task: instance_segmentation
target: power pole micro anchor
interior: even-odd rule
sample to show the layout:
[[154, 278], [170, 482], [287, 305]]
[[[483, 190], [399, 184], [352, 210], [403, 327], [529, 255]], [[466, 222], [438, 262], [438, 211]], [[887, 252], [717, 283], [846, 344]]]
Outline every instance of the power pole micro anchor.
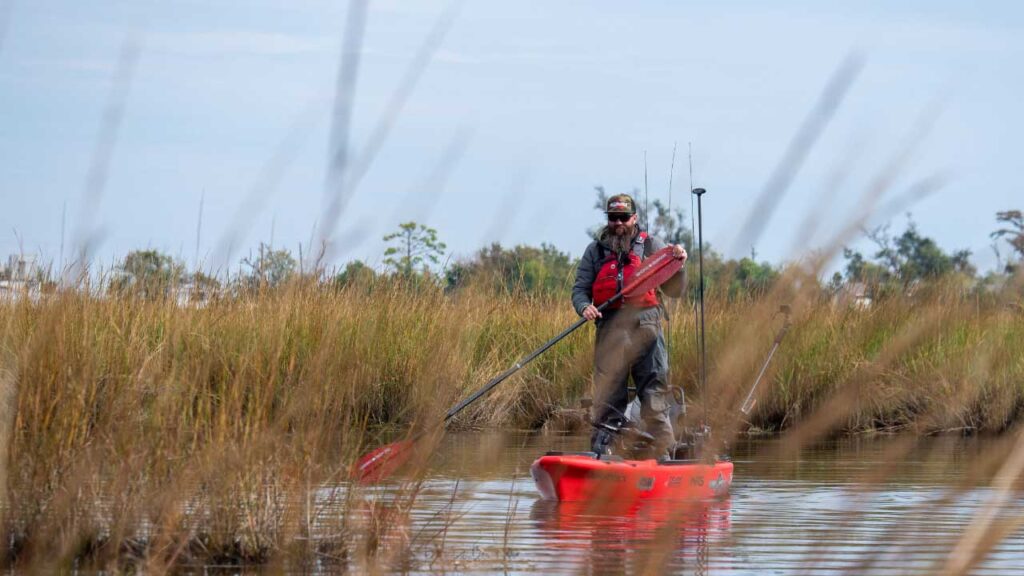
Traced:
[[705, 314], [705, 285], [703, 269], [703, 246], [702, 223], [702, 197], [707, 191], [703, 188], [692, 188], [691, 193], [697, 197], [698, 227], [698, 260], [699, 282], [699, 324], [700, 332], [699, 336], [700, 358], [699, 376], [704, 414], [702, 430], [707, 431], [708, 424], [707, 407], [708, 402], [707, 387], [707, 378]]

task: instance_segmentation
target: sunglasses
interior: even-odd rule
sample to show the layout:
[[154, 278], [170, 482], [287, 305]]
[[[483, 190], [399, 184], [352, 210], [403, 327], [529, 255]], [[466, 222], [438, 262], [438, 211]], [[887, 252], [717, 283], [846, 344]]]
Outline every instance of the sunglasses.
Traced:
[[611, 222], [627, 222], [634, 215], [628, 214], [612, 213], [607, 215], [608, 221]]

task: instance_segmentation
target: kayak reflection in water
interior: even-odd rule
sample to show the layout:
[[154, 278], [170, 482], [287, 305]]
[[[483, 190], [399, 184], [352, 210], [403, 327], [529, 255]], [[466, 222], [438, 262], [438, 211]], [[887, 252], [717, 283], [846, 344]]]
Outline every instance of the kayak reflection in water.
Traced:
[[[613, 440], [627, 423], [626, 412], [629, 398], [628, 379], [632, 376], [638, 398], [650, 457], [669, 456], [669, 450], [675, 443], [671, 414], [674, 406], [678, 412], [683, 406], [681, 390], [673, 394], [668, 382], [668, 357], [661, 322], [662, 313], [655, 289], [616, 301], [602, 313], [597, 308], [621, 291], [630, 280], [643, 260], [665, 247], [664, 243], [648, 235], [639, 225], [634, 201], [629, 195], [621, 194], [610, 197], [606, 203], [607, 224], [585, 251], [578, 265], [572, 295], [573, 307], [580, 316], [595, 321], [596, 333], [594, 364], [594, 400], [591, 409], [591, 420], [595, 427], [591, 437], [591, 450], [599, 454], [611, 454]], [[685, 291], [685, 268], [660, 286], [663, 294], [679, 298]], [[673, 256], [685, 262], [687, 255], [682, 245], [674, 245]]]
[[731, 504], [729, 496], [719, 500], [680, 502], [657, 500], [624, 502], [620, 501], [558, 502], [539, 500], [531, 507], [530, 518], [546, 549], [557, 551], [563, 570], [567, 562], [580, 561], [582, 566], [571, 566], [572, 571], [592, 574], [659, 573], [704, 573], [714, 559], [710, 557], [715, 543], [721, 544], [729, 538]]

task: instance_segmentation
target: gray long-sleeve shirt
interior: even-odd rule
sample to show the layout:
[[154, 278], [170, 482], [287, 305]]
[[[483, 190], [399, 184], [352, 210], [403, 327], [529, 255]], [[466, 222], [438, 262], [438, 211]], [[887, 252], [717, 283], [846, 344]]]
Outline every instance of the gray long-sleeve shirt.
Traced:
[[[600, 251], [597, 244], [602, 244], [606, 255], [614, 253], [606, 239], [606, 232], [602, 231], [600, 240], [590, 242], [578, 264], [574, 285], [572, 291], [572, 301], [575, 311], [581, 315], [584, 308], [591, 303], [593, 299], [592, 288], [597, 275], [602, 265]], [[660, 288], [662, 294], [676, 299], [684, 294], [686, 283], [685, 267], [680, 272], [665, 282]], [[649, 235], [643, 247], [643, 259], [667, 246], [664, 242]], [[638, 228], [633, 240], [634, 249], [640, 243], [639, 235], [640, 229]]]

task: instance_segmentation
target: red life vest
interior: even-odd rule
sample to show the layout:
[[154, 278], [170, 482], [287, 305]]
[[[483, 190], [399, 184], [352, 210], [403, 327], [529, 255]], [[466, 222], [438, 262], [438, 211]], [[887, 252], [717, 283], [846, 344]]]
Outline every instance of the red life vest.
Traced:
[[[598, 248], [601, 259], [601, 266], [592, 285], [592, 297], [594, 306], [599, 306], [610, 299], [629, 283], [636, 270], [642, 262], [644, 249], [648, 236], [646, 232], [640, 232], [637, 240], [633, 244], [628, 256], [628, 261], [621, 265], [618, 260], [617, 255], [613, 252], [606, 254], [603, 246], [599, 243]], [[631, 307], [644, 308], [659, 306], [656, 293], [654, 288], [648, 292], [630, 297], [623, 297], [608, 307], [619, 308], [624, 304]]]

